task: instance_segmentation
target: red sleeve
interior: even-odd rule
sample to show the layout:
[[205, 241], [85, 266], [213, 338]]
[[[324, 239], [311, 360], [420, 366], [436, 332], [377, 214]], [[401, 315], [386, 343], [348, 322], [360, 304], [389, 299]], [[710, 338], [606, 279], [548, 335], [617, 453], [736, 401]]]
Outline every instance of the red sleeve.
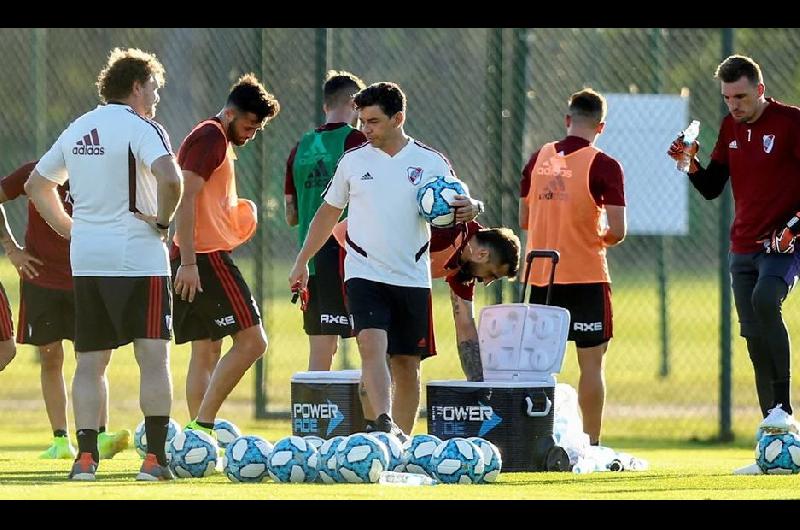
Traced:
[[360, 131], [354, 128], [348, 135], [345, 141], [344, 147], [345, 151], [359, 146], [366, 142], [367, 142], [367, 137]]
[[590, 171], [590, 191], [595, 201], [598, 206], [602, 205], [625, 206], [624, 187], [624, 178], [622, 169], [619, 163], [614, 159], [604, 153], [599, 153], [594, 159]]
[[430, 252], [436, 252], [441, 251], [453, 245], [459, 233], [461, 233], [464, 229], [464, 224], [460, 223], [448, 228], [440, 228], [431, 226]]
[[228, 146], [227, 139], [220, 129], [213, 125], [208, 125], [198, 129], [189, 135], [185, 140], [179, 151], [178, 162], [182, 170], [192, 171], [200, 176], [205, 180], [209, 179], [214, 170], [222, 164], [226, 157]]
[[21, 195], [25, 195], [24, 185], [35, 166], [38, 161], [33, 161], [25, 164], [15, 170], [15, 171], [4, 177], [0, 181], [3, 192], [8, 200], [13, 200]]
[[729, 141], [726, 134], [727, 130], [726, 123], [727, 125], [729, 116], [722, 120], [716, 144], [711, 155], [711, 160], [714, 160], [726, 166], [729, 166], [728, 153]]
[[473, 302], [475, 282], [474, 278], [467, 283], [461, 283], [456, 280], [456, 274], [452, 274], [446, 277], [446, 281], [449, 285], [453, 293], [455, 294], [464, 300]]
[[291, 195], [296, 196], [297, 194], [293, 179], [293, 166], [296, 154], [299, 144], [299, 143], [294, 146], [287, 160], [286, 165], [285, 181], [284, 186], [284, 191], [285, 195]]
[[520, 198], [526, 198], [529, 192], [531, 183], [531, 174], [536, 162], [539, 152], [540, 151], [536, 151], [531, 157], [528, 162], [525, 166], [522, 172], [522, 178], [520, 186]]

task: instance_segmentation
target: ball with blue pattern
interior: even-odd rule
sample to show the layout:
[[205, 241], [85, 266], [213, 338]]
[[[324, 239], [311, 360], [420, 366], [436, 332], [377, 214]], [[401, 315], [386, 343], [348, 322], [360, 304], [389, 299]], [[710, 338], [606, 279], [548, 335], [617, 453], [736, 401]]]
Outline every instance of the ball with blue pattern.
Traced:
[[436, 436], [429, 434], [419, 434], [414, 436], [403, 444], [404, 451], [403, 456], [403, 461], [404, 471], [411, 473], [423, 474], [435, 478], [434, 472], [430, 466], [430, 461], [434, 452], [443, 441]]
[[[145, 420], [139, 423], [134, 432], [134, 443], [136, 451], [140, 457], [145, 458], [147, 451], [147, 440], [145, 428]], [[167, 435], [165, 443], [165, 452], [168, 451], [169, 444], [171, 441], [182, 429], [179, 423], [175, 419], [170, 418], [168, 425]], [[169, 453], [167, 452], [167, 457], [169, 457]]]
[[268, 472], [273, 481], [288, 483], [314, 482], [317, 476], [317, 470], [318, 452], [314, 447], [301, 437], [293, 435], [283, 438], [276, 442], [269, 459]]
[[766, 474], [797, 474], [800, 470], [800, 437], [796, 434], [787, 432], [776, 434], [766, 434], [761, 437], [756, 448], [756, 462], [759, 468]]
[[497, 478], [502, 470], [502, 457], [498, 447], [494, 444], [483, 438], [475, 437], [468, 438], [468, 440], [476, 445], [482, 451], [484, 458], [484, 474], [480, 482], [485, 483], [495, 482]]
[[169, 466], [176, 475], [181, 478], [199, 478], [208, 476], [215, 473], [218, 459], [218, 445], [212, 436], [200, 430], [189, 429], [177, 434], [169, 444]]
[[443, 483], [454, 484], [477, 484], [483, 479], [485, 465], [483, 454], [480, 448], [465, 438], [456, 437], [445, 441], [437, 447], [430, 459], [430, 466], [436, 479]]
[[318, 482], [331, 483], [344, 482], [341, 476], [338, 472], [338, 467], [336, 455], [336, 450], [339, 443], [346, 437], [342, 436], [336, 436], [323, 442], [318, 451], [317, 467], [318, 475]]
[[226, 477], [233, 482], [239, 482], [256, 483], [264, 481], [268, 476], [268, 460], [273, 448], [270, 442], [258, 436], [248, 435], [238, 437], [227, 445], [225, 452], [225, 466], [223, 471]]
[[383, 432], [378, 431], [369, 433], [387, 446], [386, 447], [389, 455], [389, 465], [387, 470], [400, 472], [404, 470], [403, 455], [403, 446], [399, 439], [394, 434]]
[[465, 184], [455, 177], [451, 176], [437, 176], [432, 178], [417, 190], [417, 201], [420, 214], [432, 227], [443, 228], [453, 226], [455, 222], [455, 208], [451, 205], [455, 195], [468, 195], [468, 190]]
[[216, 419], [214, 423], [213, 431], [217, 440], [219, 447], [225, 448], [234, 440], [242, 435], [241, 431], [236, 425], [229, 421], [224, 419]]
[[362, 433], [355, 433], [340, 441], [336, 449], [337, 471], [345, 483], [377, 483], [381, 473], [388, 469], [389, 461], [388, 450], [382, 442], [370, 434]]
[[316, 449], [318, 450], [325, 441], [326, 440], [319, 436], [315, 435], [307, 435], [302, 438]]

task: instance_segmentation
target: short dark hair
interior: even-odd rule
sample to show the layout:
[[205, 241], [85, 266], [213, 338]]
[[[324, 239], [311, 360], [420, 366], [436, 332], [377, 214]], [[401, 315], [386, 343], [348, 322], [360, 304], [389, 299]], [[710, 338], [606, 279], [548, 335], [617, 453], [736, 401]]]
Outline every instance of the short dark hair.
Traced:
[[508, 271], [506, 275], [510, 278], [515, 278], [518, 272], [520, 256], [520, 241], [518, 237], [510, 228], [504, 227], [497, 228], [487, 228], [478, 230], [475, 234], [478, 243], [482, 246], [488, 247], [491, 251], [492, 261], [499, 265], [508, 265]]
[[149, 80], [150, 76], [154, 77], [159, 87], [163, 86], [165, 82], [165, 69], [154, 54], [145, 52], [137, 48], [130, 48], [124, 49], [117, 47], [110, 52], [106, 65], [99, 74], [96, 83], [100, 99], [104, 103], [121, 100], [131, 95], [134, 82], [137, 81], [143, 84]]
[[360, 109], [366, 107], [376, 105], [380, 107], [387, 116], [392, 117], [398, 112], [406, 110], [406, 97], [402, 90], [396, 83], [388, 82], [379, 82], [366, 87], [356, 94], [354, 100], [356, 108]]
[[323, 85], [324, 103], [330, 107], [337, 107], [346, 103], [358, 92], [364, 89], [366, 85], [360, 78], [349, 72], [343, 71], [329, 70], [326, 75], [326, 79]]
[[755, 86], [763, 82], [763, 78], [759, 64], [749, 57], [740, 55], [731, 55], [718, 65], [715, 74], [715, 78], [727, 83], [732, 83], [737, 81], [744, 76]]
[[600, 93], [588, 87], [571, 95], [568, 102], [570, 115], [575, 119], [587, 121], [592, 121], [599, 124], [605, 120], [607, 109], [606, 99]]
[[240, 77], [232, 87], [225, 106], [234, 107], [240, 111], [255, 114], [258, 120], [262, 121], [266, 118], [272, 119], [280, 112], [280, 105], [275, 96], [268, 92], [258, 80], [254, 74], [249, 73]]

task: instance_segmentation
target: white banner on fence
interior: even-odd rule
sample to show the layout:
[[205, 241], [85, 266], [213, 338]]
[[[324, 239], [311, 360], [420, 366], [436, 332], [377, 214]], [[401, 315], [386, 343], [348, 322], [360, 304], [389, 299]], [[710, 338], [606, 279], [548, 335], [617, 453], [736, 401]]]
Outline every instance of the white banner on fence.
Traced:
[[666, 153], [672, 141], [689, 123], [688, 98], [675, 95], [649, 94], [607, 94], [608, 111], [605, 130], [598, 138], [596, 145], [621, 163], [624, 171], [628, 226], [628, 233], [635, 235], [688, 235], [688, 177], [676, 169], [676, 164]]

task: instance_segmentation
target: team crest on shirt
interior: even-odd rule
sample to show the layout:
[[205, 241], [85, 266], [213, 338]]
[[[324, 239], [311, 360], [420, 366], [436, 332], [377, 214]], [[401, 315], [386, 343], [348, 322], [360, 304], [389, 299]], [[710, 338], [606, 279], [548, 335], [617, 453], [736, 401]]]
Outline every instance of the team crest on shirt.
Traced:
[[763, 135], [763, 144], [764, 152], [768, 154], [772, 151], [774, 145], [775, 135], [773, 134]]
[[421, 179], [423, 171], [423, 168], [419, 167], [408, 167], [407, 170], [408, 174], [408, 178], [411, 183], [415, 185], [419, 183]]

